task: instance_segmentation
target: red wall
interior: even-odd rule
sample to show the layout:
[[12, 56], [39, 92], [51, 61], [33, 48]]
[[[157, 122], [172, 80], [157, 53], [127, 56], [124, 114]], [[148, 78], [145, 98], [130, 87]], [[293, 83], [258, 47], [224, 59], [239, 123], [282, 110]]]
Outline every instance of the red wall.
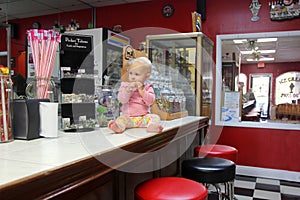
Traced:
[[[300, 143], [300, 131], [291, 131], [251, 128], [223, 127], [222, 132], [219, 139], [217, 135], [211, 137], [218, 139], [218, 143], [230, 145], [236, 147], [239, 151], [239, 155], [238, 164], [242, 165], [260, 167], [279, 169], [295, 171], [300, 171], [299, 147]], [[269, 14], [268, 0], [258, 0], [262, 5], [259, 14], [260, 20], [256, 22], [251, 22], [251, 13], [249, 9], [250, 1], [229, 0], [224, 3], [224, 1], [211, 1], [207, 0], [207, 19], [203, 24], [203, 32], [214, 40], [217, 34], [247, 33], [256, 32], [288, 31], [289, 30], [300, 30], [300, 19], [287, 20], [283, 21], [270, 21]], [[290, 70], [285, 66], [281, 69], [278, 65], [277, 69], [275, 77], [280, 73], [284, 72], [280, 70]], [[218, 133], [218, 128], [216, 128], [216, 133]], [[263, 70], [267, 70], [269, 67]]]
[[[256, 129], [224, 127], [221, 135], [219, 139], [219, 143], [228, 144], [237, 147], [239, 151], [239, 160], [237, 164], [253, 166], [300, 171], [299, 147], [300, 135], [299, 131], [288, 131], [264, 129]], [[192, 30], [191, 19], [191, 12], [196, 11], [196, 0], [155, 0], [145, 2], [109, 7], [97, 8], [97, 27], [106, 27], [111, 28], [117, 24], [122, 24], [123, 31], [143, 27], [162, 27], [175, 30], [181, 32], [189, 32]], [[259, 15], [261, 19], [257, 22], [252, 22], [249, 7], [251, 0], [246, 1], [236, 0], [206, 0], [206, 19], [203, 23], [203, 32], [215, 42], [216, 34], [237, 33], [266, 32], [277, 31], [300, 30], [300, 18], [291, 20], [279, 21], [271, 21], [269, 17], [269, 0], [259, 0], [262, 5]], [[13, 21], [19, 25], [19, 39], [12, 39], [12, 56], [17, 57], [20, 52], [24, 51], [26, 29], [30, 28], [32, 22], [37, 20], [42, 24], [43, 28], [51, 28], [55, 20], [60, 19], [61, 24], [67, 25], [73, 17], [80, 23], [82, 28], [87, 28], [88, 21], [91, 21], [92, 11], [90, 9], [74, 12], [64, 13], [36, 18], [31, 18]], [[175, 14], [170, 18], [164, 18], [161, 14], [161, 9], [163, 5], [171, 2], [175, 8]], [[148, 28], [149, 33], [143, 33], [133, 36], [134, 47], [137, 48], [138, 43], [145, 40], [143, 35], [152, 34], [153, 29]], [[15, 72], [21, 71], [26, 66], [18, 65]]]
[[268, 168], [280, 169], [294, 171], [300, 171], [299, 151], [300, 141], [300, 131], [278, 130], [267, 129], [247, 128], [228, 127], [224, 127], [220, 138], [218, 142], [222, 144], [225, 144], [233, 146], [237, 148], [239, 152], [238, 155], [238, 164], [249, 166]]

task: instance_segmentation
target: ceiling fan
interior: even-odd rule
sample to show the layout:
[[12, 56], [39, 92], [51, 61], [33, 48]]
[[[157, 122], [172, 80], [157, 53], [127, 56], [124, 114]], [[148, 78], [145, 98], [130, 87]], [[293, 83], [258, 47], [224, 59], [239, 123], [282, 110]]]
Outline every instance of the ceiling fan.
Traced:
[[269, 55], [268, 54], [264, 55], [262, 55], [262, 53], [257, 49], [258, 50], [253, 50], [251, 54], [245, 57], [246, 61], [261, 61], [267, 59], [265, 58], [269, 58]]
[[259, 41], [252, 39], [254, 40], [248, 40], [247, 42], [246, 51], [241, 51], [241, 54], [244, 55], [244, 59], [247, 61], [265, 61], [269, 61], [274, 60], [273, 56], [270, 54], [273, 54], [277, 51], [275, 50], [260, 50], [260, 46], [258, 42]]

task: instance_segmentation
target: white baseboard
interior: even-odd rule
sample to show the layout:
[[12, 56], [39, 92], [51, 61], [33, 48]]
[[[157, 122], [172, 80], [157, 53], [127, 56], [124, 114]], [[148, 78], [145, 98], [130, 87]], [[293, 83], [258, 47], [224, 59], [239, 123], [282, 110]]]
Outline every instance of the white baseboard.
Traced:
[[268, 168], [261, 168], [257, 167], [245, 166], [237, 165], [236, 174], [241, 175], [252, 176], [256, 177], [269, 178], [281, 180], [291, 181], [296, 182], [300, 182], [300, 172], [289, 171], [285, 170], [272, 169]]

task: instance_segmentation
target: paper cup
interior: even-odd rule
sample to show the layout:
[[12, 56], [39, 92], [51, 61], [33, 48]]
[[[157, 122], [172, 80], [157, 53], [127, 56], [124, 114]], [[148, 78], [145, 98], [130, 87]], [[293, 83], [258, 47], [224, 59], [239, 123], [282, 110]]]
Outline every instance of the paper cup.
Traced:
[[40, 136], [47, 137], [58, 137], [58, 103], [50, 102], [40, 102], [39, 106], [40, 112]]

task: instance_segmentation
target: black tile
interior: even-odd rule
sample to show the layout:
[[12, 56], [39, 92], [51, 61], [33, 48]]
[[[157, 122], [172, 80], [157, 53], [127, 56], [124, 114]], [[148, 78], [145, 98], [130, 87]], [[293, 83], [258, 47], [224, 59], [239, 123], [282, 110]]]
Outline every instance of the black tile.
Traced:
[[290, 186], [295, 187], [299, 187], [300, 189], [300, 182], [294, 182], [288, 181], [280, 180], [280, 185]]
[[256, 177], [248, 176], [240, 175], [236, 175], [235, 180], [239, 180], [252, 182], [256, 182], [257, 178]]
[[[280, 182], [280, 185], [275, 185], [268, 184], [262, 183], [256, 183], [255, 189], [263, 190], [265, 191], [276, 192], [280, 193], [280, 186], [281, 185], [287, 186], [292, 187], [300, 188], [300, 184], [299, 182], [295, 182], [279, 180]], [[235, 195], [244, 196], [253, 197], [254, 191], [256, 190], [252, 189], [247, 189], [243, 188], [235, 187]], [[256, 182], [257, 178], [256, 177], [240, 175], [236, 175], [236, 180], [246, 181], [251, 182]], [[299, 196], [298, 196], [287, 194], [281, 194], [281, 200], [300, 200], [300, 193]], [[253, 198], [253, 200], [273, 200], [271, 199]], [[214, 200], [217, 198], [209, 198], [209, 200]], [[276, 179], [271, 179], [274, 180]]]
[[255, 189], [270, 191], [275, 192], [280, 192], [280, 186], [278, 185], [273, 185], [261, 183], [256, 183]]
[[208, 200], [218, 200], [219, 198], [218, 199], [218, 194], [214, 193], [209, 193], [208, 196]]
[[287, 194], [281, 194], [281, 200], [300, 200], [300, 196], [291, 195]]
[[234, 194], [236, 195], [247, 196], [252, 197], [254, 193], [254, 190], [253, 189], [249, 189], [234, 187]]

